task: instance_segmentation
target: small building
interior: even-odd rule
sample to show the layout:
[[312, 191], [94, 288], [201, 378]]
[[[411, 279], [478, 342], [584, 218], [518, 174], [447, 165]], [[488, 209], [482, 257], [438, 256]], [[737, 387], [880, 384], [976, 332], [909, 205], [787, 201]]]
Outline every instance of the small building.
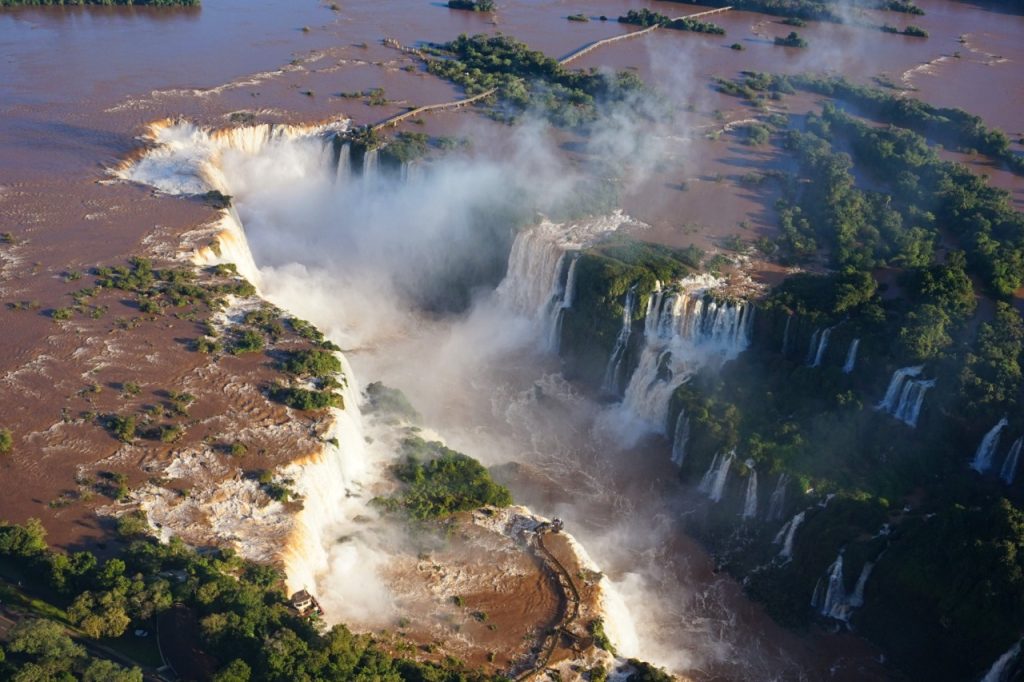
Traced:
[[314, 603], [314, 598], [307, 590], [302, 590], [293, 594], [290, 601], [293, 608], [301, 614], [305, 613], [311, 609]]

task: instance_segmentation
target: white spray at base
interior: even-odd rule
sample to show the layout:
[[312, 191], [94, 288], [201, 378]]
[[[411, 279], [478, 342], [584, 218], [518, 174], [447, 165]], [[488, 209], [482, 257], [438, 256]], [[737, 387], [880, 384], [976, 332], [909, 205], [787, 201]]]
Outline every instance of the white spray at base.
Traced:
[[1009, 682], [1008, 677], [1010, 671], [1010, 667], [1020, 655], [1022, 646], [1022, 641], [1018, 641], [1006, 652], [995, 661], [992, 666], [980, 680], [980, 682]]

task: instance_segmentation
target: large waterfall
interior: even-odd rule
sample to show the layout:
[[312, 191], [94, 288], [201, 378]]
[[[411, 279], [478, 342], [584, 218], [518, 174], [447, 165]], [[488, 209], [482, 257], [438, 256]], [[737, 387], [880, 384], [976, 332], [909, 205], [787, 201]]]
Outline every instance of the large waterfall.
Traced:
[[698, 488], [700, 492], [707, 494], [710, 500], [717, 503], [722, 499], [730, 468], [735, 458], [735, 451], [731, 451], [727, 454], [717, 453], [713, 459]]
[[749, 474], [748, 478], [743, 509], [741, 515], [745, 519], [750, 519], [755, 518], [757, 514], [758, 498], [758, 485], [757, 472], [754, 466], [753, 460], [747, 460], [746, 465], [749, 470]]
[[855, 367], [860, 339], [856, 338], [851, 341], [843, 368], [843, 373], [850, 374], [854, 371]]
[[611, 215], [567, 224], [560, 224], [545, 220], [535, 226], [521, 230], [513, 242], [505, 277], [497, 288], [497, 298], [508, 310], [533, 320], [545, 349], [557, 353], [560, 340], [560, 325], [566, 309], [571, 307], [575, 291], [575, 277], [578, 252], [600, 235], [631, 221], [618, 212]]
[[1016, 477], [1022, 446], [1024, 446], [1024, 435], [1015, 441], [1012, 445], [1001, 468], [1000, 475], [1001, 480], [1007, 485], [1012, 485]]
[[1010, 667], [1019, 656], [1021, 652], [1022, 645], [1022, 641], [1018, 640], [1012, 647], [995, 661], [992, 666], [981, 679], [980, 682], [1009, 682], [1008, 677], [1010, 671]]
[[681, 467], [685, 461], [687, 445], [689, 440], [691, 427], [689, 418], [685, 415], [685, 410], [680, 410], [676, 423], [673, 438], [671, 460], [674, 465]]
[[806, 515], [806, 511], [801, 511], [783, 525], [773, 540], [773, 544], [781, 544], [782, 546], [778, 556], [783, 559], [791, 559], [796, 532], [804, 521]]
[[627, 292], [623, 306], [622, 324], [606, 368], [602, 386], [602, 392], [609, 395], [618, 395], [621, 391], [623, 367], [623, 362], [632, 332], [632, 322], [636, 304], [636, 292], [634, 287]]
[[992, 466], [994, 455], [998, 446], [1001, 433], [1009, 424], [1008, 419], [1004, 417], [984, 436], [976, 451], [970, 467], [979, 473], [986, 473]]
[[789, 481], [789, 475], [785, 472], [781, 472], [777, 480], [776, 485], [769, 499], [768, 507], [765, 519], [769, 522], [780, 520], [784, 511], [786, 488]]
[[916, 379], [923, 370], [923, 366], [912, 366], [896, 370], [891, 379], [885, 395], [880, 403], [876, 404], [875, 409], [889, 414], [911, 427], [915, 427], [918, 421], [925, 396], [928, 390], [936, 384], [935, 380]]
[[674, 390], [705, 363], [733, 358], [748, 346], [754, 311], [753, 305], [745, 301], [718, 298], [715, 291], [723, 286], [723, 282], [708, 275], [701, 275], [686, 279], [652, 293], [648, 302], [644, 333], [644, 346], [639, 363], [626, 388], [622, 407], [629, 414], [642, 420], [651, 431], [666, 433], [669, 400]]

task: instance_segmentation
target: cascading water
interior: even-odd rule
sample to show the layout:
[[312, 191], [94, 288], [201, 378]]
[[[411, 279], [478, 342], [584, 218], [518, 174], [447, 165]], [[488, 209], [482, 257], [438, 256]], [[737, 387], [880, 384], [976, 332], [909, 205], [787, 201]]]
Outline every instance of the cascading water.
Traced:
[[868, 580], [874, 567], [874, 562], [867, 561], [864, 565], [855, 587], [853, 594], [848, 598], [848, 605], [852, 608], [859, 608], [863, 606], [864, 602], [864, 593], [866, 586]]
[[560, 324], [565, 310], [571, 307], [575, 291], [576, 266], [580, 250], [601, 234], [614, 230], [630, 220], [619, 213], [570, 224], [558, 224], [545, 220], [537, 225], [520, 231], [513, 242], [505, 276], [495, 293], [504, 307], [533, 321], [546, 350], [557, 352], [560, 339]]
[[850, 374], [854, 371], [855, 367], [860, 339], [856, 337], [850, 344], [842, 371], [847, 374]]
[[1013, 443], [1002, 466], [1000, 473], [1000, 479], [1007, 485], [1012, 485], [1016, 477], [1022, 446], [1024, 446], [1024, 435]]
[[731, 451], [727, 454], [717, 453], [713, 459], [697, 490], [706, 494], [712, 502], [719, 502], [722, 498], [730, 469], [735, 457], [735, 451]]
[[814, 359], [810, 366], [814, 368], [820, 367], [823, 361], [829, 342], [831, 332], [833, 328], [826, 328], [822, 333], [814, 357]]
[[902, 421], [909, 426], [915, 427], [919, 418], [925, 395], [929, 389], [935, 385], [935, 380], [916, 379], [923, 370], [923, 366], [913, 366], [896, 370], [891, 379], [885, 395], [880, 403], [875, 406], [876, 410], [885, 412]]
[[748, 459], [745, 464], [750, 471], [747, 484], [743, 509], [741, 515], [745, 520], [757, 517], [758, 493], [758, 487], [757, 472], [754, 466], [754, 461]]
[[1008, 677], [1010, 671], [1010, 667], [1019, 656], [1022, 648], [1022, 641], [1019, 640], [1005, 653], [996, 660], [991, 667], [981, 679], [980, 682], [1009, 682]]
[[639, 363], [626, 388], [622, 408], [630, 416], [641, 420], [650, 431], [665, 434], [669, 400], [674, 390], [688, 379], [696, 369], [707, 363], [732, 359], [748, 346], [754, 307], [744, 300], [718, 300], [712, 293], [724, 283], [708, 275], [701, 275], [683, 280], [670, 287], [653, 292], [649, 301], [644, 333], [644, 346]]
[[788, 315], [784, 329], [783, 339], [781, 353], [784, 357], [788, 353], [790, 336], [790, 331], [793, 315]]
[[782, 472], [779, 476], [775, 487], [769, 499], [768, 508], [766, 516], [766, 520], [770, 522], [781, 519], [784, 509], [786, 488], [789, 481], [789, 476], [786, 472]]
[[1008, 419], [1004, 417], [984, 436], [976, 451], [970, 467], [979, 473], [986, 473], [992, 466], [994, 455], [998, 446], [999, 440], [1002, 432], [1009, 424]]
[[815, 596], [816, 602], [812, 604], [821, 615], [843, 621], [848, 620], [847, 599], [843, 579], [843, 555], [842, 550], [828, 570], [826, 587], [823, 597], [817, 590]]
[[812, 334], [808, 348], [807, 354], [805, 360], [805, 365], [811, 366], [815, 358], [819, 342], [819, 338], [821, 333], [821, 329], [816, 329]]
[[346, 142], [341, 145], [339, 152], [335, 174], [336, 182], [342, 185], [346, 185], [350, 183], [352, 178], [351, 157], [351, 144]]
[[372, 187], [377, 182], [379, 171], [379, 149], [367, 149], [363, 154], [361, 173], [365, 187]]
[[773, 540], [773, 544], [782, 544], [778, 557], [788, 560], [792, 558], [793, 547], [796, 533], [800, 526], [805, 521], [806, 511], [801, 511], [783, 525]]
[[635, 286], [627, 292], [623, 307], [622, 324], [606, 368], [602, 386], [602, 392], [608, 395], [619, 395], [622, 380], [623, 362], [632, 332], [632, 320], [636, 303]]
[[685, 460], [687, 447], [690, 434], [690, 419], [685, 415], [685, 410], [681, 410], [677, 418], [673, 438], [673, 442], [671, 460], [674, 465], [681, 467]]

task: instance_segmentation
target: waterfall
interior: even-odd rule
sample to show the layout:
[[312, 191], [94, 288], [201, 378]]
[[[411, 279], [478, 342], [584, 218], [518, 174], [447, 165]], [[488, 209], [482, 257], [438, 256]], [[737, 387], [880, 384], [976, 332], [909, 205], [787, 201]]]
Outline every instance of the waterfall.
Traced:
[[747, 347], [754, 314], [752, 305], [742, 300], [719, 300], [712, 295], [712, 291], [724, 283], [707, 274], [682, 280], [667, 288], [654, 291], [649, 301], [644, 334], [644, 346], [639, 362], [626, 387], [622, 407], [629, 414], [642, 420], [648, 429], [665, 434], [669, 400], [673, 392], [699, 367], [710, 362], [722, 362], [736, 356]]
[[1024, 435], [1015, 441], [1011, 447], [1000, 471], [1000, 479], [1007, 485], [1012, 485], [1016, 477], [1022, 445], [1024, 445]]
[[991, 667], [981, 679], [980, 682], [1009, 682], [1007, 675], [1009, 671], [1009, 666], [1017, 659], [1020, 654], [1022, 645], [1022, 641], [1018, 641], [1005, 653], [996, 660]]
[[896, 370], [893, 375], [883, 399], [875, 406], [876, 410], [885, 412], [902, 421], [909, 426], [916, 427], [925, 396], [928, 390], [936, 384], [935, 380], [916, 379], [923, 370], [923, 366], [913, 366]]
[[858, 349], [860, 341], [860, 338], [854, 338], [849, 347], [843, 368], [843, 372], [850, 375], [854, 370], [856, 362]]
[[681, 467], [685, 460], [687, 446], [690, 435], [690, 420], [685, 414], [685, 410], [681, 410], [677, 418], [674, 433], [671, 460], [674, 465]]
[[735, 451], [731, 451], [724, 456], [721, 452], [715, 455], [698, 488], [700, 492], [707, 494], [710, 500], [717, 503], [722, 498], [731, 465], [735, 458]]
[[848, 620], [847, 599], [843, 582], [843, 555], [841, 550], [838, 556], [828, 570], [827, 585], [823, 600], [814, 605], [821, 615], [843, 621]]
[[826, 349], [827, 349], [832, 328], [826, 328], [821, 334], [817, 349], [813, 361], [810, 366], [814, 368], [820, 367], [822, 363]]
[[790, 329], [793, 315], [788, 315], [786, 321], [784, 329], [783, 341], [781, 350], [781, 354], [784, 356], [788, 353], [790, 334]]
[[635, 307], [636, 299], [635, 288], [631, 288], [627, 293], [623, 308], [622, 324], [606, 368], [601, 392], [611, 395], [618, 395], [620, 391], [622, 370], [622, 365], [632, 331], [632, 318]]
[[780, 519], [784, 510], [786, 488], [789, 481], [788, 473], [782, 472], [779, 476], [775, 487], [769, 499], [766, 521], [775, 521]]
[[970, 465], [970, 467], [979, 473], [986, 473], [991, 467], [994, 454], [997, 449], [1002, 430], [1009, 424], [1007, 417], [1003, 417], [983, 438]]
[[341, 185], [346, 185], [350, 183], [352, 174], [351, 165], [351, 143], [345, 142], [340, 148], [335, 174], [336, 182]]
[[874, 567], [874, 562], [865, 562], [855, 587], [854, 592], [848, 599], [848, 605], [852, 608], [859, 608], [863, 606], [864, 602], [864, 593], [866, 584]]
[[361, 173], [365, 186], [370, 186], [374, 185], [378, 176], [379, 166], [379, 149], [367, 149], [364, 153], [362, 161], [362, 166]]
[[806, 511], [801, 511], [784, 524], [775, 537], [772, 543], [783, 545], [778, 556], [787, 560], [792, 558], [793, 546], [796, 533], [798, 529], [805, 519]]
[[580, 250], [601, 234], [617, 229], [620, 225], [631, 222], [621, 212], [568, 224], [557, 224], [545, 219], [538, 224], [519, 231], [512, 245], [505, 276], [496, 289], [497, 300], [508, 310], [533, 321], [546, 350], [557, 351], [560, 339], [560, 324], [565, 310], [571, 306], [575, 292], [576, 266]]
[[821, 331], [820, 329], [815, 329], [812, 335], [809, 345], [807, 354], [804, 365], [811, 366], [815, 358], [818, 345], [818, 341]]
[[741, 516], [745, 519], [755, 518], [757, 514], [758, 494], [757, 490], [758, 486], [757, 473], [752, 460], [747, 460], [746, 465], [750, 471], [747, 485], [743, 510]]

